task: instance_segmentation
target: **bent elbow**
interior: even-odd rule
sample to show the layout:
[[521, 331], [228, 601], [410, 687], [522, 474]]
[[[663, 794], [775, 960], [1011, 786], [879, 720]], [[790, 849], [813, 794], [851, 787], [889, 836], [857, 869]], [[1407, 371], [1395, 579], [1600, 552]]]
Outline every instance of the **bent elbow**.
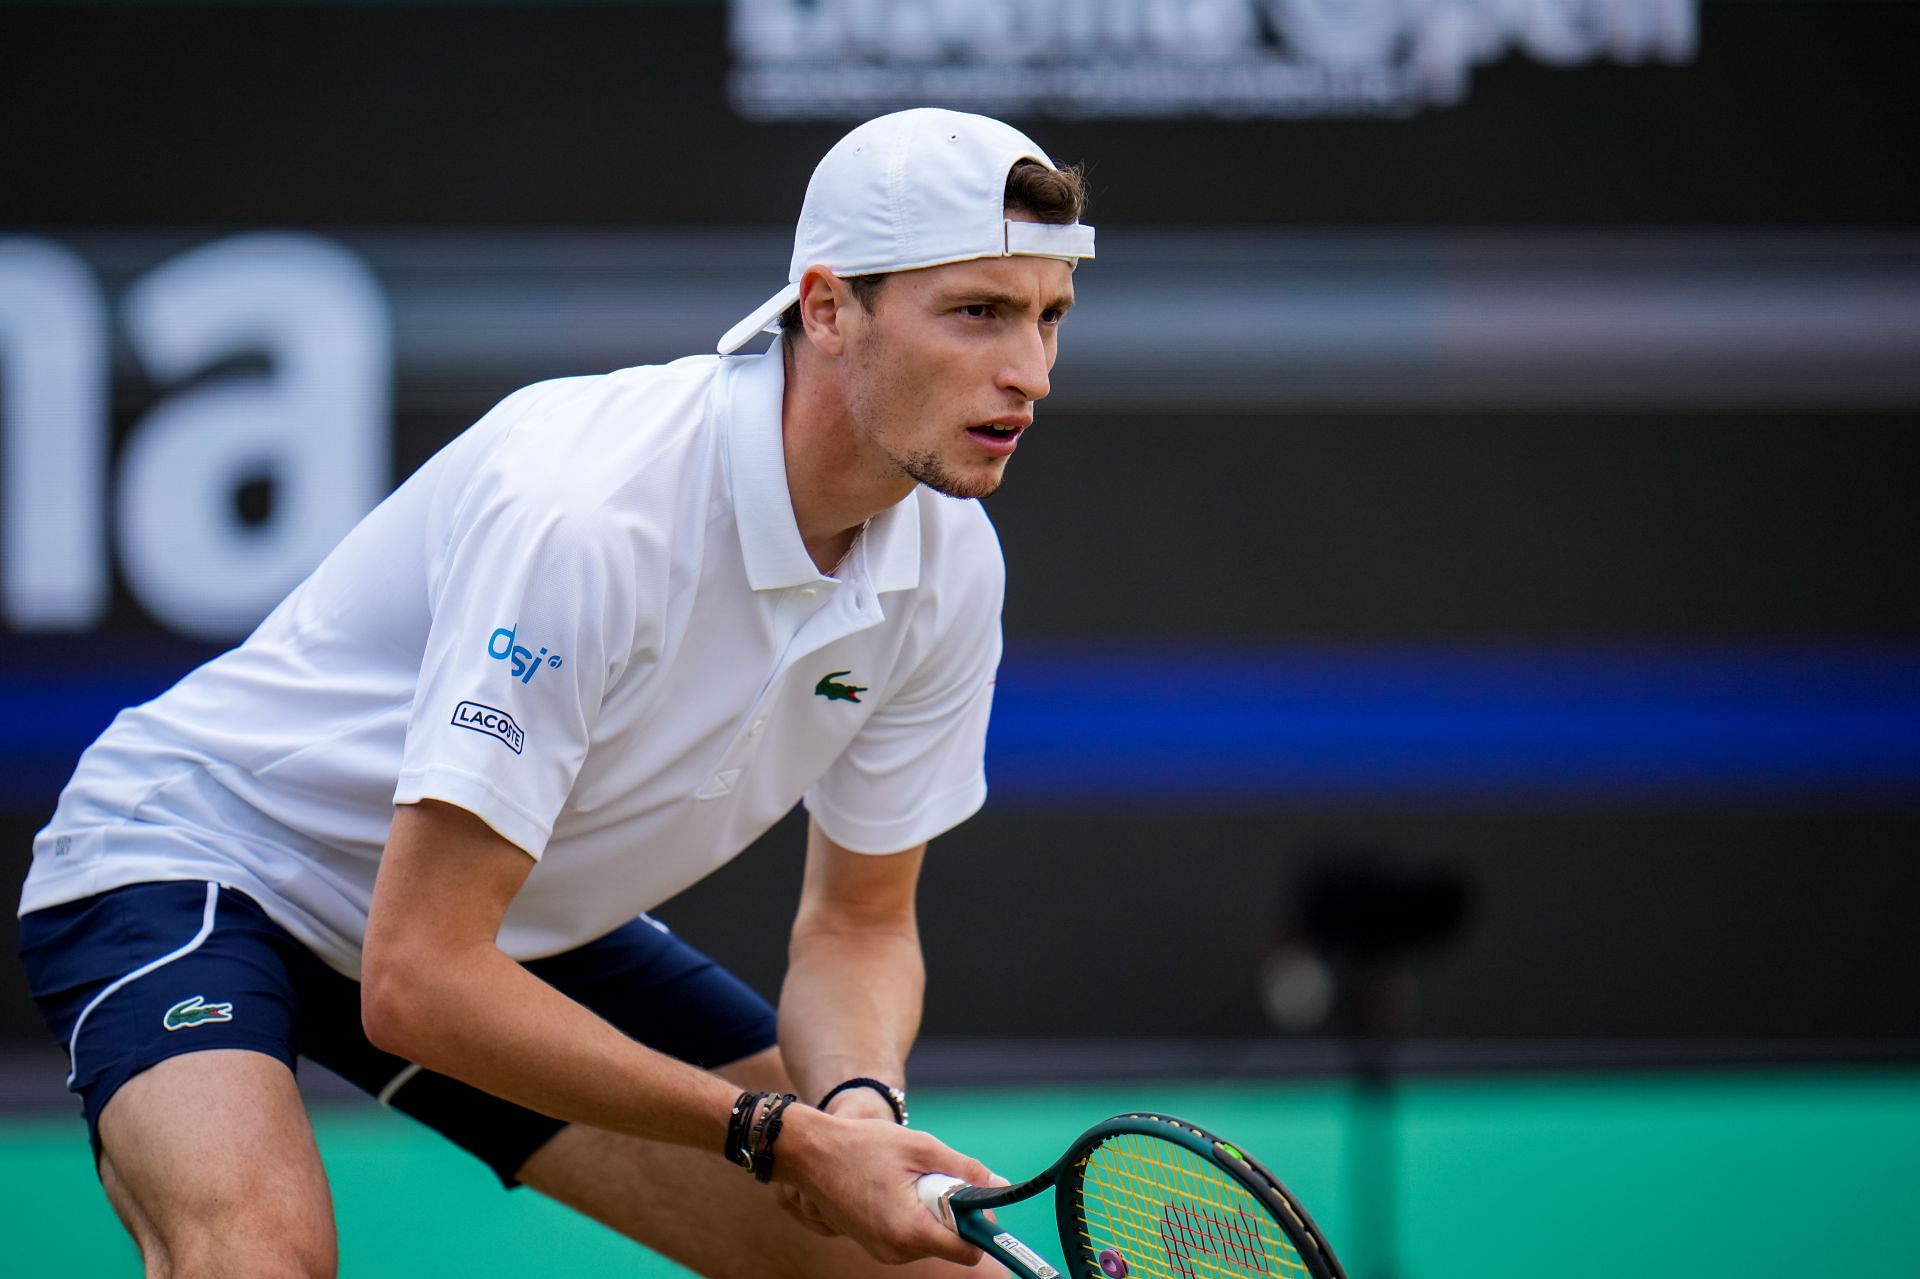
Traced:
[[380, 1051], [411, 1061], [418, 1060], [420, 1019], [417, 1014], [418, 1000], [401, 968], [393, 965], [369, 965], [362, 975], [360, 1006], [362, 1027], [368, 1041]]

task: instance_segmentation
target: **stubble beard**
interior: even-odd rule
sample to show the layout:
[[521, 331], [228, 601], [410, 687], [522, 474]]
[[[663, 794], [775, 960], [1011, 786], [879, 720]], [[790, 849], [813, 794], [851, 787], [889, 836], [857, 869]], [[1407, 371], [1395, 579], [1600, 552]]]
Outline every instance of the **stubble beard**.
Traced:
[[[925, 449], [903, 454], [890, 449], [879, 432], [869, 426], [867, 437], [875, 443], [891, 465], [910, 479], [945, 496], [964, 500], [985, 498], [994, 493], [1001, 483], [1001, 471], [996, 468], [977, 478], [962, 477], [950, 469], [934, 449]], [[871, 386], [887, 376], [883, 354], [889, 347], [882, 330], [876, 325], [868, 342], [857, 358], [864, 380]], [[872, 423], [880, 418], [886, 409], [859, 395], [853, 405], [855, 418]]]
[[1002, 477], [997, 471], [975, 478], [965, 478], [953, 473], [933, 450], [924, 450], [904, 456], [891, 456], [890, 460], [902, 472], [922, 485], [946, 496], [958, 499], [983, 499], [992, 495], [1000, 485]]

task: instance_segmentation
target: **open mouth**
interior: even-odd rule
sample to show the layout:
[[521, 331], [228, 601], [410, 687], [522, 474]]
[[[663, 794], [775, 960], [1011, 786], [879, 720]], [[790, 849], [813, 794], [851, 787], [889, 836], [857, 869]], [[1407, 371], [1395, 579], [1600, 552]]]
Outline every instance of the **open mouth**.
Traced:
[[991, 445], [1011, 444], [1026, 429], [1022, 426], [1008, 426], [996, 424], [983, 424], [968, 428], [968, 434], [978, 441]]

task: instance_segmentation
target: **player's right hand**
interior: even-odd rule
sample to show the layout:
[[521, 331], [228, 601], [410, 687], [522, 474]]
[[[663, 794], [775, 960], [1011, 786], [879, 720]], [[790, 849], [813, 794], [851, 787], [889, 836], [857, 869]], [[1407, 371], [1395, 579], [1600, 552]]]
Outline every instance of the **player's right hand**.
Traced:
[[787, 1205], [806, 1225], [822, 1233], [846, 1234], [882, 1263], [897, 1264], [934, 1256], [962, 1265], [976, 1264], [983, 1254], [942, 1225], [919, 1201], [914, 1184], [926, 1172], [942, 1172], [976, 1185], [1006, 1184], [982, 1164], [947, 1147], [931, 1135], [875, 1119], [841, 1119], [823, 1112], [790, 1108], [776, 1154], [774, 1180], [795, 1190], [799, 1202]]

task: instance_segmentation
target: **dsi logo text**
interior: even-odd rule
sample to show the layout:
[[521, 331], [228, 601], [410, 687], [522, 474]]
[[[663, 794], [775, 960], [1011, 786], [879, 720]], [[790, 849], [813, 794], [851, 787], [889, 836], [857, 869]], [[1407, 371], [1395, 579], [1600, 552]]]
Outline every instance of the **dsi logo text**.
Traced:
[[550, 654], [544, 646], [537, 653], [516, 643], [517, 622], [513, 627], [496, 628], [488, 640], [487, 653], [491, 658], [510, 662], [512, 675], [523, 684], [529, 684], [534, 676], [543, 666], [556, 669], [563, 665], [562, 657]]

